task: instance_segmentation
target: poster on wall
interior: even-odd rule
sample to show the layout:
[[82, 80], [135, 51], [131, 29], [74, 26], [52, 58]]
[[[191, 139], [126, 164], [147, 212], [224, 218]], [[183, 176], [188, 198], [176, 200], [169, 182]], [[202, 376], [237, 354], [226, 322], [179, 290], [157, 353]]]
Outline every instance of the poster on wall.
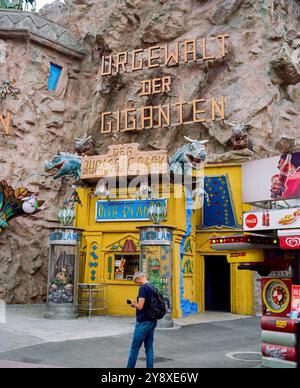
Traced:
[[251, 203], [269, 201], [275, 201], [300, 198], [300, 152], [296, 152], [291, 154], [284, 154], [275, 157], [246, 162], [242, 166], [243, 188], [243, 203]]
[[257, 212], [247, 212], [243, 214], [243, 230], [246, 231], [267, 230], [282, 229], [287, 229], [300, 228], [300, 207], [298, 208], [294, 208], [275, 210], [269, 210]]
[[292, 292], [291, 311], [291, 318], [294, 319], [300, 319], [300, 285], [292, 285]]

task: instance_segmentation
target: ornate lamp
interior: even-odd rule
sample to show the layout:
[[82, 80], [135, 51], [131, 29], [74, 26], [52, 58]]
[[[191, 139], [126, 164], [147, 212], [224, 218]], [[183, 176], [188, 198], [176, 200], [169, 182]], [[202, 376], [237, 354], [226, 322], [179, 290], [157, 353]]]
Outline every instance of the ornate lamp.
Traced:
[[110, 195], [110, 193], [108, 189], [108, 183], [103, 180], [99, 180], [96, 187], [94, 194], [94, 196], [99, 196], [101, 198], [108, 198]]
[[148, 184], [147, 182], [142, 182], [136, 193], [136, 198], [139, 199], [148, 199], [150, 197], [151, 193], [151, 189]]
[[149, 206], [148, 215], [150, 219], [153, 223], [158, 225], [159, 224], [166, 219], [167, 215], [167, 209], [166, 205], [162, 204], [161, 202], [157, 202], [157, 203], [154, 202]]
[[75, 218], [75, 210], [74, 203], [69, 203], [66, 201], [65, 200], [62, 206], [59, 206], [58, 218], [60, 222], [63, 226], [73, 226]]

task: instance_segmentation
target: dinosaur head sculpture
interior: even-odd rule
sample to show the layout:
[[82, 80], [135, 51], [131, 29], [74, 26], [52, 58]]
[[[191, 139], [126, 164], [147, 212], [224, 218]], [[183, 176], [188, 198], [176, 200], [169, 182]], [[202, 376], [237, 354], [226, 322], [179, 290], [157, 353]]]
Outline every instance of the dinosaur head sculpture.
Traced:
[[85, 136], [81, 138], [75, 138], [74, 141], [75, 150], [78, 154], [83, 156], [86, 155], [90, 156], [98, 154], [97, 153], [95, 149], [95, 141], [90, 134], [90, 136], [85, 135], [87, 136]]
[[175, 154], [170, 158], [170, 171], [176, 174], [187, 174], [191, 176], [192, 170], [199, 169], [203, 168], [203, 163], [207, 155], [205, 145], [209, 140], [194, 140], [188, 137], [184, 136], [185, 140], [189, 142], [188, 143], [179, 148]]
[[57, 179], [63, 176], [73, 176], [76, 180], [80, 180], [81, 161], [81, 157], [75, 154], [62, 153], [58, 152], [51, 161], [46, 161], [44, 166], [44, 170], [49, 173], [50, 176], [53, 176], [53, 179]]
[[230, 139], [232, 145], [234, 150], [240, 150], [244, 149], [249, 148], [250, 144], [249, 137], [247, 131], [247, 130], [251, 128], [251, 125], [248, 123], [244, 123], [234, 124], [227, 121], [224, 123], [226, 124], [230, 127], [232, 131], [232, 135]]
[[207, 155], [205, 144], [210, 140], [204, 140], [202, 141], [198, 140], [194, 140], [188, 137], [184, 136], [185, 140], [186, 140], [190, 143], [189, 144], [185, 146], [185, 151], [186, 157], [194, 169], [199, 169], [201, 166], [201, 162], [202, 164], [205, 160]]

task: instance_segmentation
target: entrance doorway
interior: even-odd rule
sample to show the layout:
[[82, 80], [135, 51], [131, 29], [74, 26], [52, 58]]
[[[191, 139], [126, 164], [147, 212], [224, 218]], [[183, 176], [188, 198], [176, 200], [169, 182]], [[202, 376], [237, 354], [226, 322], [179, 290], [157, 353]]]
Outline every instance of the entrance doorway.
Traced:
[[227, 261], [226, 256], [210, 255], [212, 256], [205, 256], [205, 311], [220, 311], [229, 312], [231, 311], [230, 294], [230, 265]]

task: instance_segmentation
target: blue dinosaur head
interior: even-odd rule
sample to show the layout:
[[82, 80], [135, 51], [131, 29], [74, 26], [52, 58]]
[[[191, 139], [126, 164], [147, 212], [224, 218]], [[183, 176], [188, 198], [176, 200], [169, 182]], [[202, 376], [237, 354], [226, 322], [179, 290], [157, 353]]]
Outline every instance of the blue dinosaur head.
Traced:
[[44, 166], [44, 170], [49, 173], [50, 176], [53, 176], [53, 179], [57, 179], [63, 176], [73, 176], [76, 180], [80, 179], [81, 161], [81, 157], [75, 154], [71, 154], [63, 153], [58, 152], [51, 161], [46, 161]]
[[205, 145], [209, 140], [194, 140], [184, 136], [185, 140], [187, 140], [188, 144], [182, 145], [170, 159], [170, 171], [176, 174], [186, 174], [190, 175], [193, 169], [201, 169], [205, 160], [207, 155]]
[[186, 158], [194, 169], [197, 169], [201, 167], [201, 162], [202, 164], [205, 160], [207, 155], [206, 150], [205, 144], [209, 141], [207, 140], [194, 140], [187, 137], [184, 138], [190, 143], [184, 146], [184, 151]]

